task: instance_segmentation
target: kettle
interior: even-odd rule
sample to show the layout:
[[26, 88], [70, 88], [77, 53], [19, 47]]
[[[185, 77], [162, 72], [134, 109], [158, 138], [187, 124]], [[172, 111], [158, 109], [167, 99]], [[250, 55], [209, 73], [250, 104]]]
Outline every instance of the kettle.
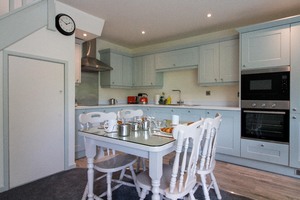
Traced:
[[145, 93], [138, 93], [138, 103], [141, 104], [148, 104], [148, 95]]
[[109, 101], [109, 105], [114, 105], [118, 102], [115, 98], [111, 98], [107, 101]]

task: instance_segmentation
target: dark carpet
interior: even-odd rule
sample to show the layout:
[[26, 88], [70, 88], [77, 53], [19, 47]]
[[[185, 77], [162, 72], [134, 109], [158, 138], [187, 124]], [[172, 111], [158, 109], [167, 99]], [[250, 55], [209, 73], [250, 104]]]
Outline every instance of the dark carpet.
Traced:
[[[87, 180], [87, 170], [85, 169], [76, 168], [70, 170], [58, 173], [36, 181], [14, 188], [4, 192], [0, 193], [0, 199], [3, 200], [80, 200], [82, 196]], [[122, 186], [113, 192], [113, 200], [132, 200], [139, 199], [136, 190], [132, 187]], [[247, 198], [229, 193], [221, 190], [222, 200], [250, 200]], [[96, 194], [106, 190], [105, 179], [103, 181], [101, 180], [95, 183], [95, 192]], [[203, 194], [200, 187], [195, 193], [195, 197], [200, 200], [200, 199], [204, 199]], [[217, 198], [213, 190], [210, 191], [210, 196], [212, 200], [218, 199]], [[146, 198], [147, 200], [151, 200], [151, 192]]]

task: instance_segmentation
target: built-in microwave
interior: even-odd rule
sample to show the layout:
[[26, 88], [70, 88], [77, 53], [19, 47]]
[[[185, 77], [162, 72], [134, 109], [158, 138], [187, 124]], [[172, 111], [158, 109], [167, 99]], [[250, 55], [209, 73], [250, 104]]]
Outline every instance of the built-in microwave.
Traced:
[[281, 67], [272, 68], [264, 69], [259, 69], [245, 70], [241, 71], [241, 100], [276, 100], [289, 101], [290, 97], [290, 66], [283, 66]]

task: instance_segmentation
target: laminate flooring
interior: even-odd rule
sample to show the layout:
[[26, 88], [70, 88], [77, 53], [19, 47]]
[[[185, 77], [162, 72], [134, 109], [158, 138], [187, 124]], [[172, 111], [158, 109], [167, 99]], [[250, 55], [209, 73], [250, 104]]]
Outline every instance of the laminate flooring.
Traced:
[[[217, 162], [214, 174], [215, 174], [220, 189], [230, 192], [242, 195], [252, 199], [259, 200], [300, 200], [300, 179], [280, 175], [273, 173], [263, 171], [249, 168], [228, 163], [224, 162], [217, 161]], [[77, 167], [86, 167], [86, 160], [87, 159], [83, 158], [76, 161]], [[164, 162], [168, 163], [168, 157], [164, 157]]]

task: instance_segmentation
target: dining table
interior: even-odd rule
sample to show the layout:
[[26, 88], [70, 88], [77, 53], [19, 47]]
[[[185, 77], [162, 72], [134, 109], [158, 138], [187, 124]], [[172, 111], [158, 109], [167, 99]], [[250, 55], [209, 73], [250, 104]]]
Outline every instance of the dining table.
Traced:
[[151, 177], [152, 185], [152, 200], [159, 200], [160, 198], [159, 192], [160, 182], [162, 175], [163, 161], [163, 157], [168, 154], [175, 150], [175, 139], [171, 136], [165, 135], [159, 131], [151, 130], [146, 131], [140, 130], [136, 131], [132, 131], [129, 136], [123, 137], [124, 136], [119, 136], [117, 132], [109, 133], [105, 132], [101, 127], [94, 127], [80, 130], [79, 134], [83, 136], [85, 141], [85, 153], [87, 158], [87, 162], [88, 194], [88, 199], [90, 200], [94, 199], [93, 185], [94, 183], [94, 158], [96, 155], [96, 150], [97, 146], [113, 149], [117, 151], [135, 155], [139, 157], [145, 158], [149, 160], [149, 176]]

